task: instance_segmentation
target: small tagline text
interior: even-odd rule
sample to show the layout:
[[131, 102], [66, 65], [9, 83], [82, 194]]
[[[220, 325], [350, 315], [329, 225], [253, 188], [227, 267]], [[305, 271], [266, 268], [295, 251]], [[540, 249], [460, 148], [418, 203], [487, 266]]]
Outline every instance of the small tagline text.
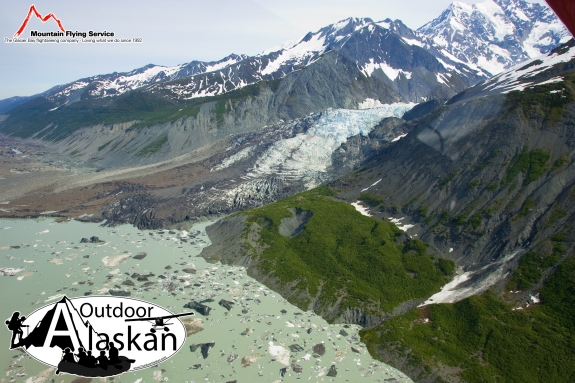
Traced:
[[102, 43], [142, 43], [144, 39], [135, 37], [136, 38], [106, 38], [102, 37], [94, 38], [89, 37], [85, 38], [63, 38], [41, 37], [15, 38], [6, 38], [5, 36], [4, 41], [6, 43], [34, 43], [32, 44], [40, 43], [38, 44], [47, 43], [62, 43], [66, 44], [75, 43], [91, 43], [95, 44]]

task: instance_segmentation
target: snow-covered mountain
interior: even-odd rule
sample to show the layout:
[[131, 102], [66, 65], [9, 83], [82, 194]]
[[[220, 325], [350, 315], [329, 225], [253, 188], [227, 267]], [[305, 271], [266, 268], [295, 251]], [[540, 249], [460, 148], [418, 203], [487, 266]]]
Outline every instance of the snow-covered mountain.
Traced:
[[521, 91], [544, 85], [554, 84], [549, 91], [549, 97], [553, 97], [568, 98], [568, 90], [564, 83], [564, 76], [560, 75], [564, 71], [575, 67], [575, 39], [571, 39], [570, 41], [554, 49], [546, 55], [531, 59], [516, 65], [469, 89], [455, 97], [450, 102], [465, 100], [482, 97], [493, 94], [505, 94], [514, 91]]
[[[165, 84], [157, 83], [148, 87], [152, 91], [166, 91], [170, 96], [182, 99], [219, 95], [263, 80], [273, 80], [283, 78], [290, 73], [311, 65], [330, 52], [335, 52], [355, 65], [366, 78], [379, 77], [400, 93], [411, 83], [414, 88], [416, 84], [427, 83], [429, 88], [439, 87], [456, 88], [461, 87], [462, 82], [474, 83], [481, 78], [478, 71], [471, 69], [437, 50], [427, 50], [423, 48], [429, 42], [397, 20], [393, 21], [389, 19], [379, 22], [375, 22], [368, 18], [349, 18], [308, 34], [295, 43], [289, 44], [277, 50], [248, 58], [216, 71], [200, 74]], [[414, 97], [403, 101], [418, 101], [428, 96], [424, 91]], [[459, 78], [453, 81], [454, 76]]]
[[232, 54], [220, 60], [212, 62], [192, 61], [192, 62], [171, 67], [167, 67], [150, 64], [129, 72], [98, 75], [92, 77], [81, 79], [71, 83], [55, 89], [47, 97], [52, 100], [60, 100], [64, 98], [69, 102], [75, 102], [80, 96], [95, 98], [102, 98], [120, 95], [127, 92], [150, 84], [172, 80], [184, 77], [192, 76], [196, 74], [214, 71], [235, 63], [242, 60], [248, 56]]
[[545, 54], [558, 45], [569, 40], [571, 35], [549, 7], [539, 4], [526, 2], [522, 0], [486, 0], [480, 3], [470, 4], [455, 2], [437, 18], [418, 29], [419, 33], [429, 38], [434, 46], [438, 48], [445, 54], [477, 70], [488, 76], [496, 74], [520, 62]]
[[[186, 124], [204, 128], [197, 114], [207, 117], [206, 124], [220, 129], [225, 125], [230, 133], [246, 132], [282, 121], [287, 121], [332, 108], [358, 108], [365, 99], [372, 99], [376, 104], [419, 103], [432, 99], [445, 100], [500, 71], [541, 51], [550, 51], [558, 41], [567, 39], [568, 33], [548, 8], [515, 0], [488, 0], [476, 5], [454, 4], [436, 20], [423, 27], [419, 32], [410, 29], [400, 21], [388, 19], [376, 22], [368, 18], [349, 18], [309, 33], [299, 40], [255, 56], [231, 55], [221, 60], [209, 63], [196, 61], [172, 67], [150, 65], [127, 73], [116, 73], [94, 76], [56, 87], [26, 100], [0, 100], [0, 110], [7, 114], [0, 123], [3, 132], [23, 137], [36, 136], [63, 139], [76, 129], [110, 123], [139, 123], [146, 126], [188, 120]], [[222, 95], [254, 85], [244, 91]], [[251, 106], [254, 101], [259, 105], [256, 109]]]
[[[378, 77], [399, 93], [405, 93], [408, 88], [421, 88], [402, 101], [419, 101], [430, 96], [430, 90], [440, 87], [452, 93], [483, 78], [479, 71], [470, 68], [438, 50], [425, 48], [430, 46], [429, 41], [407, 27], [400, 20], [375, 22], [368, 18], [349, 18], [309, 33], [298, 41], [255, 56], [231, 55], [215, 62], [204, 62], [196, 61], [171, 67], [150, 65], [125, 73], [116, 73], [94, 76], [56, 87], [40, 95], [62, 106], [84, 99], [101, 99], [112, 98], [133, 90], [145, 88], [151, 92], [159, 92], [166, 96], [181, 100], [218, 95], [262, 81], [281, 79], [293, 72], [309, 66], [330, 52], [336, 52], [354, 64], [366, 78]], [[427, 84], [422, 89], [421, 84]]]
[[[437, 18], [414, 32], [400, 21], [387, 20], [376, 22], [368, 18], [349, 18], [327, 26], [296, 41], [251, 57], [233, 54], [218, 61], [210, 62], [195, 61], [171, 67], [148, 65], [130, 72], [98, 75], [55, 87], [40, 95], [60, 105], [72, 103], [82, 99], [112, 98], [133, 90], [142, 88], [181, 100], [218, 95], [265, 80], [277, 80], [314, 63], [328, 53], [335, 52], [353, 62], [366, 78], [380, 78], [401, 95], [405, 102], [420, 101], [438, 94], [431, 94], [431, 89], [444, 88], [443, 94], [460, 90], [522, 61], [548, 52], [554, 47], [570, 38], [569, 33], [548, 7], [519, 0], [487, 0], [473, 5], [455, 2]], [[407, 89], [420, 88], [405, 98]], [[5, 103], [8, 111], [15, 104], [11, 101]]]

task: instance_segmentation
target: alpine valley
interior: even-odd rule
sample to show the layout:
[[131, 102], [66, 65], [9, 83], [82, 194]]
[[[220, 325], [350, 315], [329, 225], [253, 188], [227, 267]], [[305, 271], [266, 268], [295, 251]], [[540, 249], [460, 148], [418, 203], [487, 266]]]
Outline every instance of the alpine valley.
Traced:
[[222, 218], [206, 230], [213, 244], [201, 252], [206, 260], [244, 266], [252, 276], [303, 310], [313, 310], [331, 323], [354, 323], [364, 327], [360, 335], [372, 356], [401, 370], [416, 382], [571, 382], [575, 380], [575, 69], [575, 41], [548, 7], [519, 0], [488, 0], [472, 5], [455, 2], [437, 18], [414, 31], [398, 20], [345, 19], [304, 36], [298, 42], [254, 56], [233, 54], [214, 62], [194, 61], [173, 67], [150, 65], [129, 72], [99, 75], [56, 86], [38, 95], [0, 100], [0, 218], [54, 217], [114, 225], [129, 223], [142, 229], [178, 228], [184, 231], [197, 221]]

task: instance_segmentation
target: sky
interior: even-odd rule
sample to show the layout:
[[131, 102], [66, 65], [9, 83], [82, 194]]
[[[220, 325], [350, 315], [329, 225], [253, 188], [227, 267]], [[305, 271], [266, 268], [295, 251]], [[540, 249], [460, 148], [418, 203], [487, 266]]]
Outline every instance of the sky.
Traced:
[[[193, 60], [216, 61], [232, 53], [254, 55], [348, 17], [368, 17], [376, 21], [388, 18], [402, 20], [409, 28], [416, 29], [436, 17], [453, 2], [449, 0], [196, 0], [100, 0], [96, 1], [62, 0], [58, 1], [40, 0], [35, 1], [1, 0], [0, 8], [0, 99], [16, 96], [28, 96], [42, 92], [56, 85], [68, 83], [84, 77], [114, 72], [125, 72], [150, 64], [170, 66], [189, 62]], [[51, 12], [60, 20], [65, 30], [85, 32], [114, 32], [114, 38], [142, 38], [142, 43], [74, 43], [70, 44], [38, 43], [7, 43], [20, 27], [32, 3], [43, 17]], [[44, 31], [58, 31], [56, 23], [51, 18], [44, 24], [33, 15], [20, 38], [29, 38], [31, 30]], [[476, 3], [481, 1], [463, 0], [467, 3]], [[543, 4], [543, 0], [531, 1]]]

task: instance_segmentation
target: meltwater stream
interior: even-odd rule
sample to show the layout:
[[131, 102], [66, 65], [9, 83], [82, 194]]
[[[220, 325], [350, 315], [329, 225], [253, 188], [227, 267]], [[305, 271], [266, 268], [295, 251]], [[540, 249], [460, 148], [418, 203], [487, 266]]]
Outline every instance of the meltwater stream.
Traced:
[[[74, 221], [56, 223], [51, 219], [31, 220], [0, 220], [0, 284], [2, 299], [0, 318], [8, 319], [15, 310], [26, 316], [36, 309], [57, 300], [64, 294], [70, 298], [87, 295], [106, 295], [110, 289], [130, 291], [131, 297], [153, 302], [175, 313], [191, 311], [183, 306], [191, 301], [214, 300], [204, 303], [212, 309], [207, 317], [199, 313], [186, 322], [191, 334], [182, 348], [176, 355], [155, 367], [115, 376], [114, 382], [138, 383], [167, 381], [176, 382], [291, 382], [299, 381], [322, 382], [412, 382], [409, 378], [399, 371], [371, 358], [358, 336], [359, 325], [330, 325], [312, 312], [303, 312], [278, 295], [247, 275], [245, 268], [219, 264], [210, 264], [198, 257], [202, 248], [210, 244], [204, 228], [212, 222], [198, 223], [187, 232], [175, 231], [142, 231], [127, 225], [111, 228]], [[70, 375], [54, 375], [54, 370], [18, 350], [9, 350], [11, 333], [6, 328], [0, 331], [0, 362], [5, 373], [0, 382], [42, 383], [47, 382], [90, 382]], [[194, 345], [215, 342], [206, 359]], [[99, 237], [102, 243], [80, 243], [81, 238]], [[218, 304], [221, 299], [234, 303], [230, 310]], [[135, 273], [148, 276], [141, 281], [132, 277]], [[106, 380], [98, 377], [93, 382]]]

